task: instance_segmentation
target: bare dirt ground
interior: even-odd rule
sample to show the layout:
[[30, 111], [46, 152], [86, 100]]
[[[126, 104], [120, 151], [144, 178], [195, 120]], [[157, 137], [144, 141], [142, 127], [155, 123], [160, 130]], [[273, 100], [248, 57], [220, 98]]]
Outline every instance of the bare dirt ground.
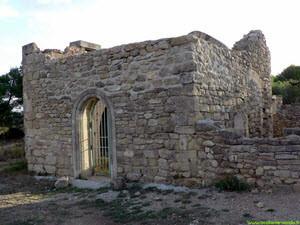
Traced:
[[[191, 189], [187, 191], [177, 192], [170, 190], [162, 190], [155, 188], [143, 188], [138, 185], [132, 185], [125, 190], [119, 192], [104, 188], [96, 190], [71, 188], [55, 190], [53, 181], [35, 179], [26, 172], [9, 172], [1, 171], [0, 176], [0, 225], [31, 225], [35, 224], [64, 225], [87, 225], [98, 224], [102, 225], [129, 224], [162, 224], [166, 225], [181, 224], [197, 225], [202, 224], [223, 224], [234, 225], [247, 224], [247, 221], [300, 221], [300, 193], [283, 190], [267, 194], [262, 192], [254, 195], [249, 192], [238, 193], [234, 192], [220, 192], [215, 188]], [[265, 203], [263, 208], [256, 207], [259, 201]]]

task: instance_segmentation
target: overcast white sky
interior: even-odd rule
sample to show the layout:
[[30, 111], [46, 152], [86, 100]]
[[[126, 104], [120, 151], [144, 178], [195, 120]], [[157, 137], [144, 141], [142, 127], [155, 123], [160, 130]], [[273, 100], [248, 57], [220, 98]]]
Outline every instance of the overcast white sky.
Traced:
[[183, 35], [195, 30], [203, 31], [219, 40], [231, 48], [235, 42], [241, 39], [243, 35], [254, 29], [261, 29], [265, 35], [271, 52], [272, 74], [276, 75], [291, 64], [300, 65], [300, 0], [294, 0], [180, 0], [153, 0], [149, 1], [141, 0], [0, 0], [0, 74], [8, 73], [11, 67], [20, 66], [23, 45], [34, 42], [42, 49], [51, 48], [64, 49], [71, 41], [82, 40], [100, 44], [105, 48], [127, 43], [143, 41]]

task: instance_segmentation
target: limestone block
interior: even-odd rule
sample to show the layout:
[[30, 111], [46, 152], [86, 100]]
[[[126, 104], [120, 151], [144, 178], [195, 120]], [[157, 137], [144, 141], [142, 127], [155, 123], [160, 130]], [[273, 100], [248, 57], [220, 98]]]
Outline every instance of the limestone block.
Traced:
[[296, 192], [300, 192], [300, 183], [295, 184], [293, 186], [293, 190]]
[[276, 170], [276, 167], [274, 166], [264, 166], [263, 169], [266, 170]]
[[212, 160], [211, 163], [211, 165], [215, 168], [219, 167], [218, 166], [218, 162], [216, 160]]
[[32, 43], [28, 44], [22, 47], [23, 55], [28, 55], [34, 53], [36, 53], [40, 51], [36, 44], [37, 43]]
[[125, 151], [124, 151], [123, 155], [124, 157], [128, 157], [132, 158], [134, 156], [134, 152], [131, 150], [127, 150]]
[[148, 126], [154, 126], [158, 125], [158, 120], [154, 119], [149, 119], [148, 122]]
[[195, 127], [193, 126], [177, 126], [179, 127], [175, 127], [175, 132], [179, 134], [194, 134], [195, 132]]
[[282, 178], [286, 178], [290, 177], [290, 171], [286, 170], [278, 170], [274, 172], [274, 176], [278, 176]]
[[256, 170], [256, 175], [263, 175], [264, 173], [264, 169], [262, 167], [258, 167]]
[[106, 91], [113, 92], [120, 91], [121, 90], [121, 86], [117, 85], [112, 85], [114, 86], [106, 86], [105, 89]]
[[287, 178], [285, 180], [284, 178], [284, 183], [289, 184], [293, 184], [297, 183], [297, 179]]
[[172, 46], [176, 46], [185, 44], [191, 42], [197, 42], [198, 40], [198, 38], [196, 36], [192, 35], [185, 35], [183, 36], [177, 37], [172, 39], [171, 44]]
[[246, 181], [249, 185], [254, 185], [256, 183], [256, 179], [254, 178], [247, 178]]
[[170, 168], [174, 170], [174, 171], [183, 172], [189, 171], [189, 163], [187, 162], [173, 162], [171, 163], [170, 164]]
[[55, 166], [47, 165], [44, 166], [46, 173], [51, 174], [55, 174], [56, 168]]
[[200, 159], [206, 159], [206, 153], [203, 151], [198, 151], [198, 155]]
[[150, 119], [152, 117], [152, 113], [145, 113], [144, 116], [145, 119]]
[[56, 157], [51, 155], [47, 155], [49, 156], [46, 156], [45, 161], [46, 164], [51, 165], [55, 165], [56, 163]]
[[206, 157], [209, 159], [214, 159], [214, 157], [211, 153], [207, 153]]
[[158, 87], [162, 86], [163, 82], [163, 80], [154, 80], [153, 79], [152, 84], [154, 87]]
[[178, 141], [179, 140], [175, 140], [169, 139], [170, 140], [165, 140], [164, 143], [164, 147], [169, 150], [174, 150], [175, 148], [175, 146]]
[[42, 164], [34, 164], [33, 166], [33, 170], [37, 173], [44, 173], [44, 171], [45, 173], [44, 168]]
[[166, 79], [162, 82], [166, 85], [172, 85], [179, 84], [180, 83], [180, 79], [176, 78], [172, 78], [170, 79]]
[[59, 176], [69, 176], [71, 172], [69, 169], [57, 169], [56, 175], [57, 174]]
[[297, 179], [299, 178], [299, 173], [297, 172], [291, 172], [291, 177]]
[[180, 135], [179, 140], [179, 146], [180, 150], [187, 150], [187, 136], [185, 135]]
[[167, 49], [171, 47], [169, 43], [166, 41], [163, 41], [159, 42], [157, 46], [159, 47], [157, 48], [163, 49]]
[[240, 169], [244, 168], [244, 164], [242, 163], [237, 163], [236, 167]]
[[167, 179], [166, 177], [156, 176], [154, 178], [154, 182], [157, 183], [166, 183]]
[[201, 147], [200, 141], [196, 139], [192, 139], [188, 144], [188, 150], [200, 150], [200, 145]]
[[275, 157], [275, 159], [284, 159], [282, 160], [291, 159], [298, 159], [298, 156], [297, 155], [289, 154], [276, 154]]
[[148, 72], [146, 76], [147, 80], [151, 80], [159, 77], [158, 76], [156, 73], [152, 72]]
[[127, 173], [126, 175], [126, 179], [130, 181], [139, 181], [141, 177], [141, 174], [139, 173]]
[[149, 165], [152, 166], [157, 166], [158, 164], [158, 160], [156, 159], [149, 158], [148, 161]]
[[172, 157], [172, 151], [165, 149], [160, 149], [159, 152], [159, 156], [164, 159], [171, 159]]
[[208, 140], [204, 141], [203, 144], [202, 142], [203, 146], [209, 147], [213, 147], [215, 145], [212, 141]]
[[169, 165], [167, 160], [165, 159], [160, 158], [158, 161], [158, 165], [160, 169], [167, 170], [169, 169]]
[[146, 150], [148, 151], [143, 151], [144, 156], [147, 158], [152, 158], [153, 159], [158, 158], [158, 152], [154, 150]]
[[70, 185], [69, 180], [69, 178], [67, 177], [60, 177], [55, 183], [55, 188], [57, 189], [66, 188]]

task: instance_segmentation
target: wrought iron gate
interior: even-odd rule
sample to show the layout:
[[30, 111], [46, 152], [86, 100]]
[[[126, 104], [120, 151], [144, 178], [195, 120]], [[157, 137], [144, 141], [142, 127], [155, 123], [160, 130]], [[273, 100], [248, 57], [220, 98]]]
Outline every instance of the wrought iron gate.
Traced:
[[109, 139], [110, 141], [109, 132], [109, 115], [108, 110], [104, 102], [97, 100], [94, 104], [91, 111], [91, 124], [91, 145], [93, 153], [94, 175], [110, 175], [110, 148], [109, 143], [110, 145]]

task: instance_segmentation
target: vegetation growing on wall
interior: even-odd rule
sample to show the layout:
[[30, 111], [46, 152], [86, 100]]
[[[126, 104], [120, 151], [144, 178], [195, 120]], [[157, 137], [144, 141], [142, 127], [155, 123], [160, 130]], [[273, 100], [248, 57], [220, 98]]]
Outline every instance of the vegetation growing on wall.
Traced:
[[275, 95], [282, 95], [283, 97], [283, 103], [285, 104], [289, 104], [297, 102], [300, 102], [300, 66], [291, 65], [282, 71], [279, 75], [272, 77], [272, 94]]

